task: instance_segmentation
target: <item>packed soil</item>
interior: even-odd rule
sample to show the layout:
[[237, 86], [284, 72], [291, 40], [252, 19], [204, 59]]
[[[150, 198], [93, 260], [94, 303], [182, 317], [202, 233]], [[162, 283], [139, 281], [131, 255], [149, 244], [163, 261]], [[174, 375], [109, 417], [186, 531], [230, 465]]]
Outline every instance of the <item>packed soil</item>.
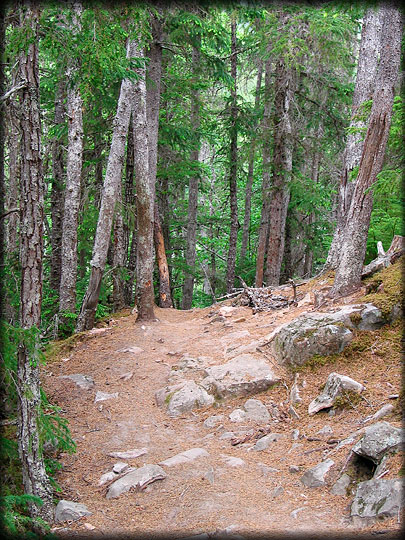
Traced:
[[[350, 447], [335, 451], [335, 445], [327, 442], [331, 437], [340, 441], [361, 427], [360, 421], [390, 401], [388, 396], [401, 392], [400, 349], [396, 347], [382, 357], [375, 344], [354, 360], [343, 356], [336, 358], [335, 362], [301, 370], [299, 376], [301, 403], [296, 408], [299, 419], [289, 413], [289, 394], [294, 375], [276, 364], [269, 351], [255, 351], [253, 355], [267, 360], [281, 378], [281, 383], [253, 396], [280, 413], [271, 423], [271, 431], [283, 436], [263, 451], [250, 451], [255, 441], [232, 445], [230, 439], [219, 438], [226, 432], [234, 432], [236, 438], [265, 427], [253, 422], [231, 422], [229, 415], [235, 408], [242, 407], [248, 397], [235, 398], [173, 418], [155, 402], [155, 392], [168, 384], [168, 376], [172, 367], [176, 367], [184, 354], [194, 357], [208, 357], [208, 363], [219, 364], [226, 362], [224, 353], [229, 333], [247, 329], [250, 335], [237, 340], [240, 345], [265, 336], [282, 323], [292, 320], [305, 311], [315, 310], [313, 303], [253, 314], [251, 307], [239, 306], [229, 317], [219, 318], [215, 315], [223, 305], [232, 305], [232, 299], [207, 308], [184, 311], [155, 308], [156, 322], [136, 323], [136, 313], [127, 310], [113, 316], [100, 328], [83, 334], [54, 350], [43, 370], [43, 385], [50, 402], [61, 407], [61, 415], [69, 421], [69, 429], [78, 449], [73, 454], [63, 453], [57, 456], [63, 468], [55, 475], [61, 490], [56, 497], [85, 504], [92, 514], [75, 522], [57, 523], [51, 530], [60, 537], [155, 537], [164, 536], [185, 537], [202, 533], [250, 536], [280, 536], [307, 535], [312, 538], [336, 534], [343, 538], [363, 536], [365, 532], [392, 538], [401, 528], [399, 516], [364, 526], [354, 525], [350, 519], [350, 506], [356, 486], [351, 487], [345, 496], [332, 495], [330, 489], [345, 466]], [[133, 467], [156, 464], [183, 451], [196, 447], [205, 449], [209, 455], [181, 465], [165, 468], [168, 478], [154, 482], [141, 491], [130, 491], [114, 499], [106, 499], [107, 485], [99, 486], [100, 477], [121, 460]], [[307, 412], [308, 404], [318, 395], [328, 376], [333, 371], [349, 376], [366, 386], [364, 398], [336, 409], [333, 416], [323, 411], [311, 417]], [[301, 474], [327, 457], [333, 459], [335, 464], [325, 486], [307, 489], [300, 481]], [[91, 390], [84, 390], [68, 379], [58, 377], [78, 373], [91, 376], [96, 384]], [[134, 459], [118, 459], [108, 455], [112, 452], [132, 450], [136, 448], [147, 448], [147, 453]], [[224, 420], [215, 428], [206, 428], [203, 423], [210, 415], [224, 414]], [[398, 456], [392, 459], [386, 478], [397, 476], [402, 462]], [[95, 402], [96, 391], [119, 395], [108, 400]], [[385, 419], [398, 427], [400, 423], [399, 408]], [[230, 465], [228, 457], [242, 458], [244, 464]], [[326, 437], [317, 432], [326, 425], [333, 431]], [[142, 352], [119, 352], [130, 347], [140, 347]], [[325, 303], [320, 309], [326, 311], [337, 306]], [[192, 371], [183, 375], [188, 378], [197, 378]], [[293, 430], [299, 429], [298, 438], [293, 439]], [[348, 297], [343, 302], [354, 302], [356, 297]], [[301, 299], [306, 292], [304, 285], [300, 290]], [[293, 465], [299, 468], [296, 472], [289, 469]]]

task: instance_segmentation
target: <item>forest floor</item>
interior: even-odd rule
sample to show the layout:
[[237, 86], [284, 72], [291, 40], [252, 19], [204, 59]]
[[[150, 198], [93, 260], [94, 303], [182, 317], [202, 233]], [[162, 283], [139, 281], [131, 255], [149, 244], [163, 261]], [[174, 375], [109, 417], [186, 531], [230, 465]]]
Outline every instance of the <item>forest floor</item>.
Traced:
[[[136, 315], [127, 310], [111, 317], [105, 327], [85, 333], [55, 348], [43, 370], [43, 384], [50, 402], [60, 406], [77, 446], [77, 453], [58, 456], [63, 467], [55, 477], [61, 488], [58, 498], [84, 503], [92, 514], [72, 523], [56, 524], [52, 531], [63, 539], [74, 536], [87, 537], [185, 536], [203, 533], [228, 533], [243, 535], [282, 535], [290, 538], [304, 534], [312, 538], [338, 534], [344, 538], [372, 533], [386, 538], [399, 531], [399, 520], [392, 518], [362, 528], [353, 524], [349, 517], [353, 495], [339, 496], [330, 494], [330, 485], [338, 477], [349, 451], [347, 445], [340, 452], [325, 450], [325, 441], [317, 432], [326, 425], [330, 426], [334, 437], [341, 440], [360, 428], [359, 421], [378, 410], [391, 394], [401, 392], [400, 326], [384, 328], [373, 333], [372, 344], [359, 354], [337, 356], [333, 364], [319, 364], [316, 369], [304, 368], [300, 373], [302, 403], [296, 407], [300, 418], [292, 418], [288, 413], [287, 399], [294, 376], [273, 365], [283, 382], [253, 397], [269, 406], [276, 405], [282, 413], [271, 430], [284, 435], [264, 451], [250, 451], [253, 442], [232, 446], [230, 440], [219, 438], [225, 432], [241, 433], [264, 426], [250, 422], [232, 423], [228, 416], [231, 411], [242, 406], [248, 397], [235, 398], [224, 402], [219, 406], [200, 409], [173, 419], [156, 405], [154, 395], [157, 390], [167, 385], [170, 368], [176, 366], [184, 353], [193, 357], [211, 357], [213, 365], [223, 363], [228, 334], [247, 329], [249, 336], [240, 339], [240, 344], [268, 335], [277, 326], [315, 308], [309, 305], [253, 314], [251, 308], [240, 306], [224, 322], [212, 316], [224, 305], [232, 305], [232, 299], [207, 308], [184, 311], [156, 308], [157, 322], [145, 324], [135, 323]], [[168, 478], [152, 483], [142, 491], [130, 491], [114, 499], [106, 499], [106, 486], [99, 486], [100, 477], [111, 469], [116, 462], [123, 461], [134, 467], [158, 463], [185, 450], [196, 447], [205, 449], [209, 455], [184, 464], [165, 469]], [[365, 399], [341, 409], [333, 417], [324, 411], [308, 417], [307, 408], [333, 370], [366, 384]], [[326, 486], [309, 489], [299, 481], [304, 471], [321, 462], [327, 455], [336, 462], [335, 475]], [[57, 377], [77, 373], [90, 375], [96, 383], [92, 389], [85, 391], [69, 380]], [[147, 447], [147, 453], [134, 459], [116, 459], [108, 453]], [[215, 429], [203, 426], [204, 419], [214, 414], [224, 414], [224, 420]], [[118, 393], [118, 397], [95, 403], [96, 391]], [[396, 457], [386, 478], [397, 476], [402, 462]], [[384, 420], [400, 426], [399, 407]], [[319, 280], [300, 287], [300, 297], [311, 288], [322, 285]], [[142, 353], [119, 352], [128, 347], [141, 347]], [[235, 466], [230, 457], [241, 458], [244, 463]], [[292, 432], [297, 428], [300, 434], [299, 440], [293, 440]], [[324, 311], [337, 307], [338, 303], [321, 307]], [[357, 297], [347, 297], [343, 303], [354, 303]], [[290, 472], [290, 465], [298, 465], [300, 472]], [[126, 380], [120, 377], [132, 372], [133, 376]], [[264, 357], [257, 350], [253, 356]]]

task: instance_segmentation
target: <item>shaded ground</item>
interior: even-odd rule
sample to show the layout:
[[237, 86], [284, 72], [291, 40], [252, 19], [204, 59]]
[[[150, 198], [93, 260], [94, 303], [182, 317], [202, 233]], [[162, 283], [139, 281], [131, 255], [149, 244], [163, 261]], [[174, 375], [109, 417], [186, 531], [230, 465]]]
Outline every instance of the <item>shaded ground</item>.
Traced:
[[[255, 396], [268, 406], [277, 406], [280, 413], [279, 419], [272, 422], [272, 431], [284, 435], [263, 452], [250, 451], [253, 443], [232, 446], [229, 439], [219, 439], [224, 432], [232, 431], [236, 434], [264, 426], [250, 422], [234, 423], [227, 418], [230, 412], [245, 402], [247, 398], [232, 399], [215, 408], [201, 409], [174, 419], [155, 405], [155, 391], [166, 385], [171, 367], [178, 364], [182, 355], [211, 357], [214, 364], [224, 363], [224, 350], [231, 332], [248, 329], [250, 336], [239, 339], [240, 345], [265, 336], [278, 325], [313, 307], [309, 305], [253, 315], [251, 308], [241, 307], [223, 322], [212, 322], [212, 313], [228, 302], [210, 308], [185, 311], [155, 309], [159, 322], [143, 325], [135, 324], [136, 315], [126, 312], [111, 320], [109, 329], [89, 335], [69, 352], [57, 356], [43, 369], [43, 384], [50, 401], [61, 406], [77, 446], [77, 453], [59, 456], [64, 469], [56, 476], [62, 491], [57, 497], [86, 504], [92, 515], [70, 524], [59, 524], [52, 529], [61, 536], [88, 535], [116, 536], [120, 534], [137, 535], [171, 534], [186, 535], [227, 530], [241, 535], [304, 532], [312, 537], [327, 533], [362, 534], [348, 519], [353, 495], [335, 496], [328, 492], [346, 459], [348, 446], [336, 453], [317, 432], [327, 424], [333, 431], [331, 437], [343, 439], [360, 427], [359, 420], [377, 411], [390, 395], [400, 391], [400, 362], [398, 329], [377, 331], [393, 344], [390, 354], [379, 356], [377, 344], [353, 358], [338, 357], [333, 365], [318, 365], [316, 371], [308, 368], [300, 373], [302, 403], [297, 408], [300, 418], [292, 418], [288, 413], [288, 396], [294, 376], [276, 368], [284, 383]], [[117, 499], [105, 499], [106, 487], [98, 485], [101, 475], [111, 470], [116, 461], [124, 461], [133, 466], [159, 462], [193, 447], [204, 448], [210, 455], [186, 464], [166, 469], [167, 478], [150, 485], [143, 491], [125, 493]], [[319, 392], [331, 370], [347, 375], [366, 385], [365, 400], [341, 409], [334, 417], [322, 412], [310, 418], [306, 412], [309, 403]], [[312, 489], [304, 487], [299, 479], [305, 471], [327, 456], [337, 462], [328, 486]], [[77, 373], [91, 375], [96, 385], [92, 390], [81, 390], [72, 382], [57, 377]], [[389, 519], [368, 527], [367, 531], [378, 533], [399, 531], [398, 519]], [[107, 453], [143, 447], [148, 449], [147, 454], [134, 459], [111, 458]], [[207, 429], [202, 422], [212, 414], [225, 414], [225, 420], [216, 428]], [[118, 398], [94, 403], [96, 391], [118, 393]], [[396, 457], [386, 478], [397, 475], [401, 464]], [[228, 457], [242, 458], [244, 465], [230, 466]], [[386, 419], [396, 425], [400, 424], [399, 414], [395, 413]], [[135, 346], [144, 351], [136, 354], [119, 350]], [[297, 465], [301, 472], [289, 472], [290, 465]], [[300, 438], [293, 440], [293, 429], [299, 429]], [[128, 380], [119, 378], [131, 372], [133, 376]], [[266, 359], [272, 364], [272, 358], [266, 352]]]

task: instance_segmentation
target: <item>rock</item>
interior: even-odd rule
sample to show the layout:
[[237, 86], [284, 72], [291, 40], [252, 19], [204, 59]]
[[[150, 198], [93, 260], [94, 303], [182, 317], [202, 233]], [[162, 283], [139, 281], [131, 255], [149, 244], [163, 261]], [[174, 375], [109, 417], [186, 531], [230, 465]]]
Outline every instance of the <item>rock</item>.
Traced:
[[332, 407], [337, 397], [341, 394], [342, 390], [349, 390], [360, 393], [364, 390], [364, 386], [349, 377], [334, 372], [329, 375], [324, 389], [321, 395], [314, 399], [308, 406], [308, 414], [313, 415], [323, 409]]
[[302, 299], [298, 301], [297, 307], [301, 307], [305, 305], [314, 304], [315, 299], [314, 298], [314, 294], [310, 292], [308, 292]]
[[116, 351], [119, 353], [126, 353], [139, 354], [145, 351], [141, 348], [136, 346], [131, 346], [133, 347], [123, 348]]
[[288, 413], [289, 411], [290, 416], [295, 417], [293, 418], [299, 419], [300, 417], [297, 412], [291, 404], [289, 407]]
[[117, 474], [119, 474], [123, 472], [129, 467], [128, 463], [123, 462], [119, 462], [113, 465], [113, 472]]
[[248, 399], [245, 403], [243, 407], [246, 412], [246, 416], [249, 420], [262, 423], [267, 423], [270, 419], [270, 415], [266, 407], [260, 400], [256, 399]]
[[299, 429], [294, 429], [292, 432], [292, 439], [294, 440], [298, 440], [300, 432]]
[[187, 381], [181, 388], [173, 393], [169, 400], [167, 410], [169, 416], [174, 417], [178, 416], [184, 412], [188, 412], [195, 408], [203, 407], [214, 403], [214, 397], [208, 394], [206, 390], [201, 386], [197, 385], [194, 381]]
[[93, 379], [92, 377], [88, 375], [78, 374], [74, 374], [70, 375], [66, 375], [57, 377], [60, 379], [69, 379], [73, 381], [79, 387], [84, 390], [89, 390], [93, 388], [95, 384]]
[[170, 467], [185, 463], [189, 463], [199, 458], [204, 457], [209, 457], [209, 453], [205, 449], [201, 448], [193, 448], [188, 450], [187, 450], [176, 455], [163, 461], [159, 462], [159, 465], [163, 465], [169, 467]]
[[295, 465], [291, 465], [290, 467], [289, 465], [289, 472], [292, 473], [296, 473], [300, 472], [300, 467]]
[[322, 435], [329, 435], [333, 433], [333, 429], [328, 425], [326, 425], [318, 431], [317, 430], [317, 434]]
[[297, 518], [297, 514], [302, 511], [306, 509], [306, 507], [300, 507], [290, 512], [290, 516], [294, 518], [295, 519]]
[[241, 345], [236, 347], [233, 345], [227, 349], [225, 353], [225, 357], [228, 359], [247, 353], [254, 353], [257, 349], [261, 342], [257, 341], [259, 340], [255, 340], [247, 344], [243, 345]]
[[75, 521], [79, 519], [84, 516], [92, 515], [92, 511], [91, 513], [84, 504], [74, 502], [66, 500], [60, 500], [57, 505], [55, 511], [55, 522], [71, 521]]
[[371, 421], [375, 421], [389, 414], [394, 410], [394, 406], [391, 404], [384, 404], [382, 408], [378, 410], [375, 414], [368, 417], [364, 419], [362, 423], [367, 423]]
[[288, 323], [283, 324], [266, 337], [267, 342], [271, 342], [272, 352], [279, 363], [286, 366], [294, 367], [303, 365], [315, 355], [329, 355], [335, 353], [340, 353], [353, 337], [352, 329], [357, 328], [365, 330], [377, 329], [387, 322], [383, 317], [380, 310], [371, 304], [357, 304], [355, 305], [347, 305], [335, 312], [323, 313], [319, 312], [305, 313]]
[[113, 471], [109, 471], [101, 476], [99, 481], [98, 486], [101, 486], [110, 481], [114, 479], [117, 475]]
[[234, 324], [235, 323], [245, 322], [246, 320], [246, 318], [244, 317], [239, 317], [239, 318], [234, 320]]
[[233, 341], [244, 338], [250, 336], [250, 332], [247, 330], [241, 330], [239, 331], [231, 332], [222, 338], [222, 341]]
[[252, 450], [258, 451], [262, 451], [267, 449], [270, 445], [272, 442], [276, 442], [278, 440], [282, 437], [282, 434], [276, 433], [271, 433], [267, 435], [266, 435], [258, 440], [254, 446], [253, 445]]
[[212, 485], [214, 484], [215, 480], [215, 476], [213, 467], [212, 467], [204, 474], [204, 478]]
[[280, 470], [276, 468], [270, 467], [264, 463], [258, 462], [257, 464], [263, 476], [267, 477], [270, 474], [275, 473], [279, 473], [280, 471]]
[[168, 476], [160, 466], [153, 464], [148, 464], [126, 474], [114, 482], [109, 488], [106, 497], [108, 499], [115, 498], [133, 488], [137, 490], [141, 490], [151, 483], [158, 480], [162, 480]]
[[207, 418], [203, 423], [204, 427], [210, 428], [214, 428], [215, 427], [223, 421], [224, 417], [224, 415], [220, 414], [222, 415], [213, 415]]
[[345, 496], [347, 493], [347, 489], [350, 484], [351, 480], [349, 476], [345, 472], [335, 483], [332, 487], [330, 491], [333, 495], [338, 495]]
[[236, 307], [226, 306], [224, 306], [220, 308], [218, 312], [218, 315], [225, 317], [231, 317], [234, 312], [238, 310], [237, 309]]
[[291, 405], [295, 405], [301, 403], [302, 399], [299, 394], [298, 381], [299, 374], [297, 373], [296, 373], [294, 378], [294, 382], [291, 388], [290, 393], [290, 401]]
[[201, 383], [207, 390], [213, 392], [220, 398], [248, 395], [260, 392], [268, 388], [279, 381], [269, 366], [264, 360], [255, 358], [247, 353], [234, 358], [222, 365], [213, 366], [205, 369], [207, 376]]
[[124, 381], [126, 381], [130, 380], [133, 376], [133, 372], [127, 372], [123, 374], [118, 378]]
[[228, 456], [222, 455], [220, 456], [225, 460], [226, 464], [232, 467], [236, 467], [245, 465], [245, 461], [240, 458], [232, 456]]
[[365, 428], [365, 432], [362, 438], [352, 447], [352, 451], [358, 455], [369, 459], [375, 463], [378, 464], [383, 456], [388, 452], [397, 451], [403, 443], [404, 439], [404, 434], [402, 429], [393, 426], [387, 422], [382, 421]]
[[328, 458], [314, 467], [305, 472], [303, 476], [299, 480], [307, 487], [313, 488], [318, 487], [325, 485], [325, 477], [326, 475], [334, 464], [334, 461]]
[[158, 407], [162, 407], [168, 399], [170, 395], [174, 394], [175, 391], [181, 389], [186, 383], [185, 379], [183, 381], [177, 384], [168, 386], [161, 388], [155, 392], [155, 401]]
[[128, 450], [126, 451], [122, 451], [112, 452], [108, 454], [109, 456], [122, 459], [133, 459], [142, 455], [147, 454], [148, 450], [145, 446], [144, 448]]
[[275, 498], [283, 494], [284, 492], [284, 488], [281, 486], [276, 486], [278, 487], [274, 488], [271, 494], [271, 497], [274, 498]]
[[232, 422], [244, 422], [242, 421], [246, 420], [247, 416], [246, 412], [241, 409], [238, 408], [233, 411], [232, 412], [229, 416], [229, 418], [231, 421]]
[[236, 436], [234, 432], [225, 432], [218, 438], [222, 440], [231, 439]]
[[95, 398], [94, 403], [96, 403], [100, 401], [104, 401], [109, 399], [113, 399], [118, 397], [118, 392], [110, 394], [99, 391], [97, 391]]
[[359, 483], [357, 489], [351, 508], [351, 517], [373, 520], [376, 518], [389, 517], [397, 517], [404, 505], [404, 478], [400, 479], [373, 479]]
[[181, 358], [177, 368], [180, 370], [196, 370], [201, 369], [201, 365], [202, 363], [200, 359], [198, 357], [197, 359], [190, 356], [186, 354]]

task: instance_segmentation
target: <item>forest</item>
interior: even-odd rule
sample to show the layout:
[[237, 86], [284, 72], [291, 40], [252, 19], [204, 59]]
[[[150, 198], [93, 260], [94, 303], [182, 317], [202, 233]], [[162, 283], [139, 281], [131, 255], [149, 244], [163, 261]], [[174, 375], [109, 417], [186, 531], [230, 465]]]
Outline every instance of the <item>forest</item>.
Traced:
[[[139, 323], [156, 320], [156, 307], [183, 310], [208, 307], [238, 294], [245, 287], [258, 289], [294, 283], [327, 273], [335, 279], [329, 297], [339, 298], [359, 289], [363, 267], [378, 257], [377, 241], [387, 250], [396, 235], [403, 235], [403, 105], [401, 60], [403, 14], [395, 4], [328, 2], [316, 4], [296, 2], [141, 2], [112, 4], [82, 1], [36, 2], [7, 3], [1, 12], [0, 165], [0, 231], [2, 382], [2, 456], [7, 476], [18, 474], [1, 496], [7, 529], [13, 532], [14, 522], [37, 531], [53, 516], [52, 489], [56, 463], [43, 457], [43, 444], [56, 438], [65, 450], [73, 449], [68, 426], [40, 387], [40, 368], [47, 343], [93, 329], [97, 322], [130, 307]], [[19, 472], [9, 472], [12, 462]]]

